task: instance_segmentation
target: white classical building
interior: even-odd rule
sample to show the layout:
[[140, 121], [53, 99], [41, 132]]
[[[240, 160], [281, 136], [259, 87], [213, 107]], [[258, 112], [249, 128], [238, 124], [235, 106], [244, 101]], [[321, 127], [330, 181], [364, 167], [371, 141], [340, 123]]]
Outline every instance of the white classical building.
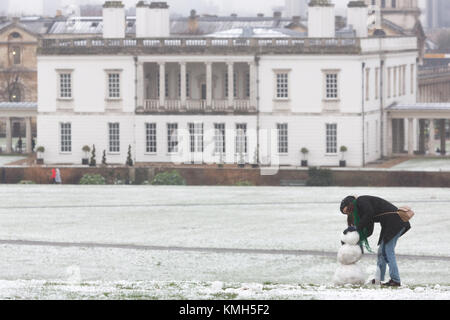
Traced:
[[[309, 166], [339, 166], [341, 145], [347, 147], [345, 158], [348, 166], [362, 166], [392, 152], [392, 128], [385, 109], [394, 103], [407, 104], [416, 102], [417, 39], [413, 37], [367, 37], [367, 25], [355, 23], [350, 37], [335, 34], [334, 6], [313, 0], [309, 9], [308, 35], [268, 28], [242, 28], [205, 36], [173, 37], [169, 31], [169, 8], [165, 3], [154, 2], [149, 5], [141, 1], [137, 4], [135, 36], [127, 35], [124, 8], [120, 1], [107, 1], [104, 6], [103, 37], [44, 38], [38, 51], [38, 146], [45, 146], [44, 161], [49, 164], [80, 164], [83, 157], [82, 146], [96, 146], [98, 162], [104, 150], [109, 164], [125, 164], [129, 147], [135, 161], [139, 163], [251, 163], [298, 166], [302, 158], [301, 149], [307, 147]], [[367, 8], [361, 0], [350, 4], [348, 10], [367, 17]]]

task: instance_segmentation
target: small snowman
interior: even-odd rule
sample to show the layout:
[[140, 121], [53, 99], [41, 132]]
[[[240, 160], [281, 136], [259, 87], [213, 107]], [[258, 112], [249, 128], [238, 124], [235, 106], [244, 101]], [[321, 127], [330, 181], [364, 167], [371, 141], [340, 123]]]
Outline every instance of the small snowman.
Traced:
[[367, 276], [361, 267], [361, 266], [356, 263], [362, 258], [362, 250], [358, 243], [360, 238], [358, 232], [354, 231], [349, 231], [341, 235], [341, 239], [342, 245], [337, 254], [337, 259], [340, 264], [335, 272], [333, 280], [336, 285], [360, 285], [364, 284]]

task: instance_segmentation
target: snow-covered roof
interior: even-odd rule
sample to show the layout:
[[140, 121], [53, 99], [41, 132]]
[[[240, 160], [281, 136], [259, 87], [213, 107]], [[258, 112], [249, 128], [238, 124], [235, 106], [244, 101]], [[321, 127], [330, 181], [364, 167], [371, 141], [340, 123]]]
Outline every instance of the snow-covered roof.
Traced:
[[450, 103], [413, 103], [409, 104], [394, 104], [390, 106], [386, 109], [396, 111], [450, 111]]
[[0, 109], [13, 109], [28, 110], [32, 110], [37, 109], [37, 103], [35, 102], [0, 102]]
[[304, 37], [306, 34], [293, 31], [288, 29], [278, 28], [257, 28], [246, 27], [242, 28], [236, 28], [228, 30], [217, 32], [207, 35], [208, 37], [219, 38], [237, 38], [241, 37], [246, 38], [272, 38], [295, 37]]

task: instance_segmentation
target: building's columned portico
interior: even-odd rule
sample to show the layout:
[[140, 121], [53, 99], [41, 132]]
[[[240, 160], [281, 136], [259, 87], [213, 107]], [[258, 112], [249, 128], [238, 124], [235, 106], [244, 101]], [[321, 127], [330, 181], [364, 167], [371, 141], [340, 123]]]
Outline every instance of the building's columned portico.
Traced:
[[421, 104], [393, 105], [387, 109], [388, 117], [388, 156], [405, 153], [409, 155], [420, 154], [437, 155], [439, 154], [445, 156], [447, 152], [446, 144], [450, 119], [450, 103], [419, 103]]
[[159, 59], [139, 57], [136, 65], [137, 77], [137, 109], [138, 113], [173, 112], [224, 112], [228, 113], [239, 112], [249, 113], [256, 112], [257, 96], [257, 75], [256, 64], [252, 57], [247, 57], [232, 59], [228, 58], [200, 59], [191, 58], [183, 60]]
[[2, 102], [0, 105], [0, 117], [1, 121], [5, 124], [5, 150], [1, 150], [8, 154], [14, 153], [13, 140], [13, 122], [18, 121], [25, 122], [25, 139], [23, 142], [25, 146], [25, 152], [29, 153], [33, 152], [32, 147], [32, 141], [33, 137], [32, 130], [32, 125], [33, 117], [35, 120], [37, 113], [37, 103], [18, 103]]

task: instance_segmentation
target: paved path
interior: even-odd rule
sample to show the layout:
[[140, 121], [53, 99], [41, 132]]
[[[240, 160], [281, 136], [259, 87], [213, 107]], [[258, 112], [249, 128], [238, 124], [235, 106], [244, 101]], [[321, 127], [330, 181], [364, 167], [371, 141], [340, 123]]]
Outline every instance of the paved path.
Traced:
[[[85, 242], [81, 243], [69, 242], [32, 241], [24, 240], [0, 240], [0, 245], [34, 246], [59, 247], [68, 248], [72, 247], [79, 248], [105, 248], [131, 250], [162, 251], [200, 252], [209, 253], [221, 253], [244, 254], [257, 254], [280, 255], [290, 255], [299, 256], [304, 255], [323, 256], [334, 257], [338, 254], [335, 252], [331, 252], [308, 250], [287, 250], [265, 249], [250, 249], [228, 248], [187, 247], [163, 246], [136, 245], [132, 244], [117, 244], [99, 243]], [[420, 260], [427, 260], [450, 261], [450, 257], [446, 256], [407, 255], [397, 255], [398, 258]], [[375, 257], [375, 254], [365, 254], [364, 257]]]

